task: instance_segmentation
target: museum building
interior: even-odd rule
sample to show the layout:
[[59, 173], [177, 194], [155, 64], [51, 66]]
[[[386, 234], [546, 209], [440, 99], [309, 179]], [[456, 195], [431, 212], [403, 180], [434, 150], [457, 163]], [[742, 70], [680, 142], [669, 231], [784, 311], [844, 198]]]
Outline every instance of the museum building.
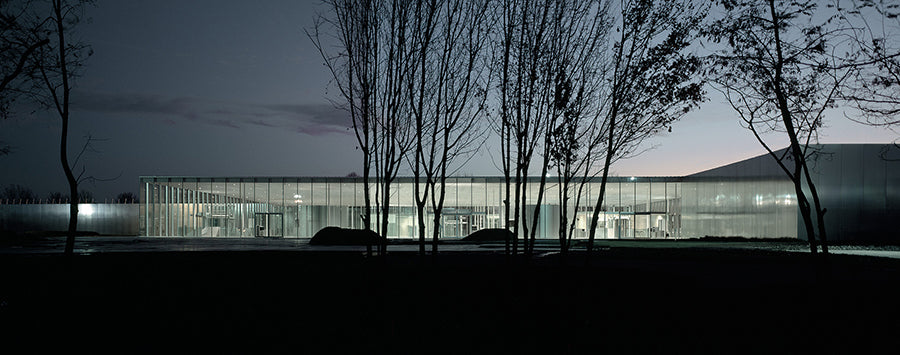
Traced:
[[[682, 177], [609, 177], [596, 235], [605, 239], [728, 237], [765, 238], [806, 238], [793, 185], [771, 155], [765, 154], [717, 168]], [[139, 235], [175, 237], [267, 237], [308, 238], [327, 225], [361, 229], [364, 206], [364, 186], [362, 177], [191, 177], [149, 176], [140, 178]], [[890, 144], [827, 144], [810, 147], [815, 151], [809, 164], [826, 213], [826, 227], [831, 240], [886, 240], [892, 238], [894, 227], [890, 220], [900, 217], [900, 149]], [[500, 177], [457, 177], [447, 178], [445, 202], [440, 225], [442, 238], [460, 238], [483, 228], [502, 228], [506, 219], [503, 207], [504, 178]], [[418, 218], [414, 200], [414, 178], [398, 176], [391, 188], [387, 238], [416, 238]], [[558, 178], [547, 177], [537, 231], [537, 238], [557, 238], [561, 210]], [[578, 209], [574, 207], [575, 195], [569, 198], [566, 219], [575, 222], [575, 238], [586, 238], [601, 181], [598, 176], [590, 180], [583, 189]], [[527, 212], [535, 210], [540, 177], [528, 178]], [[432, 211], [426, 209], [426, 228], [431, 232]]]

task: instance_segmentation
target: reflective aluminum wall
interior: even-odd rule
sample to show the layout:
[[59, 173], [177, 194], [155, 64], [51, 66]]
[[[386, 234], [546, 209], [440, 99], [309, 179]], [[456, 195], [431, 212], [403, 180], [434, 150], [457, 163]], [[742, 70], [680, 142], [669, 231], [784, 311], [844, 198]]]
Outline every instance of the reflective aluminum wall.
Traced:
[[[9, 231], [19, 233], [43, 231], [67, 231], [69, 218], [69, 205], [59, 203], [35, 204], [6, 204], [0, 203], [0, 231]], [[96, 232], [102, 235], [119, 235], [128, 236], [138, 235], [139, 211], [143, 205], [134, 204], [93, 203], [89, 204], [79, 204], [78, 223], [78, 230]]]

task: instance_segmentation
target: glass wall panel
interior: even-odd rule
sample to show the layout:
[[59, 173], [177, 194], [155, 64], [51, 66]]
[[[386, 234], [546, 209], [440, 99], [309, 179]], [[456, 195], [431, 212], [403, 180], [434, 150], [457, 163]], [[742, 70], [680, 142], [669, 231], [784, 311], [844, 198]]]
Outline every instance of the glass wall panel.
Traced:
[[199, 232], [198, 223], [201, 223], [201, 217], [199, 213], [198, 202], [198, 186], [196, 178], [185, 178], [182, 182], [182, 186], [185, 190], [185, 194], [184, 198], [185, 202], [187, 219], [185, 222], [185, 229], [182, 236], [196, 237], [199, 236]]
[[340, 204], [341, 208], [344, 212], [345, 220], [341, 223], [347, 228], [358, 229], [362, 229], [362, 222], [361, 215], [356, 207], [356, 196], [357, 198], [355, 179], [349, 178], [340, 178], [341, 197]]
[[240, 219], [240, 237], [251, 237], [254, 235], [253, 230], [253, 221], [255, 201], [255, 184], [251, 178], [245, 178], [240, 181], [243, 199], [239, 209]]
[[328, 186], [325, 179], [315, 179], [311, 181], [310, 200], [310, 210], [311, 232], [313, 235], [324, 227], [329, 226], [327, 208], [328, 190]]
[[300, 223], [299, 212], [299, 205], [298, 184], [296, 179], [285, 179], [282, 184], [283, 196], [283, 209], [284, 235], [286, 238], [299, 236], [299, 227]]
[[223, 178], [217, 178], [210, 181], [209, 203], [208, 226], [209, 229], [208, 234], [213, 237], [227, 236], [226, 232], [228, 217], [225, 201], [224, 202], [226, 184]]
[[242, 200], [240, 179], [229, 178], [225, 183], [226, 211], [227, 219], [226, 217], [225, 236], [234, 237], [240, 237], [240, 232], [239, 228], [240, 224], [240, 215], [239, 211]]
[[676, 238], [681, 238], [681, 197], [682, 183], [668, 182], [666, 185], [666, 197], [667, 195], [666, 211], [667, 235]]
[[215, 237], [219, 236], [212, 220], [213, 216], [212, 209], [213, 202], [212, 185], [212, 180], [209, 178], [197, 178], [197, 195], [198, 205], [197, 214], [199, 215], [198, 228], [200, 237]]

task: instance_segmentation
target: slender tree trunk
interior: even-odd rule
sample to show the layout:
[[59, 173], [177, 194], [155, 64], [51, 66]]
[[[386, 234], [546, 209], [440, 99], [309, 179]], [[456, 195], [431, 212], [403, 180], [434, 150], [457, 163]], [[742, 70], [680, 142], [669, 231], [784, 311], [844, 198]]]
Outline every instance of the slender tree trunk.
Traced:
[[73, 255], [78, 221], [78, 205], [79, 201], [78, 190], [78, 182], [72, 171], [67, 155], [67, 139], [70, 114], [69, 109], [69, 100], [71, 88], [69, 81], [69, 74], [67, 64], [67, 44], [65, 36], [64, 19], [62, 11], [62, 4], [60, 0], [53, 0], [54, 17], [58, 40], [58, 61], [62, 82], [62, 98], [61, 103], [53, 87], [48, 84], [48, 88], [54, 96], [62, 124], [60, 144], [60, 159], [69, 187], [71, 197], [70, 201], [68, 230], [64, 253], [69, 256]]
[[801, 212], [807, 231], [807, 236], [810, 248], [812, 254], [816, 254], [817, 250], [815, 234], [812, 223], [809, 202], [802, 188], [802, 179], [801, 174], [805, 165], [805, 155], [798, 140], [793, 121], [793, 117], [788, 106], [787, 99], [782, 86], [783, 79], [782, 74], [784, 59], [783, 59], [780, 35], [780, 26], [774, 4], [774, 0], [769, 0], [770, 13], [773, 25], [774, 39], [776, 50], [776, 58], [773, 87], [781, 117], [790, 141], [791, 154], [795, 164], [794, 175], [792, 179], [800, 206]]
[[[424, 256], [426, 252], [425, 241], [426, 228], [425, 223], [425, 217], [424, 215], [427, 196], [427, 187], [426, 190], [426, 195], [422, 197], [421, 193], [420, 178], [418, 169], [417, 167], [415, 174], [415, 200], [417, 213], [418, 231], [418, 236], [419, 252], [420, 256]], [[421, 146], [417, 149], [421, 152]], [[415, 164], [419, 164], [418, 160]]]
[[[504, 233], [505, 243], [505, 251], [506, 255], [511, 255], [512, 253], [511, 243], [515, 242], [514, 240], [510, 241], [510, 217], [511, 179], [509, 158], [510, 150], [509, 134], [507, 132], [505, 144], [506, 154], [504, 158], [504, 181], [505, 190], [503, 203], [504, 209], [504, 224], [506, 232]], [[503, 129], [508, 131], [508, 127]], [[515, 239], [515, 235], [512, 235], [513, 239]]]
[[614, 152], [615, 152], [614, 145], [615, 139], [616, 117], [618, 113], [617, 106], [614, 106], [610, 115], [610, 119], [609, 123], [606, 154], [603, 169], [600, 192], [592, 214], [586, 258], [590, 258], [593, 248], [598, 220], [604, 198], [608, 178], [608, 174]]
[[598, 198], [593, 211], [589, 231], [589, 238], [587, 246], [587, 257], [589, 257], [592, 252], [595, 239], [596, 230], [598, 225], [599, 214], [600, 214], [607, 184], [609, 165], [611, 159], [608, 154], [601, 179], [601, 186]]
[[[542, 163], [542, 167], [539, 186], [538, 195], [532, 222], [532, 228], [530, 236], [529, 248], [528, 255], [530, 256], [534, 254], [534, 248], [536, 240], [537, 229], [539, 221], [541, 206], [544, 194], [546, 183], [546, 177], [549, 166], [549, 158], [550, 134], [547, 132], [544, 144], [544, 157]], [[550, 122], [551, 128], [554, 122]]]
[[[519, 164], [517, 163], [516, 171], [515, 192], [515, 204], [513, 205], [514, 209], [513, 224], [513, 232], [512, 255], [516, 255], [518, 253], [519, 235], [519, 224], [520, 205], [521, 203], [520, 198], [522, 187], [522, 176], [521, 176]], [[517, 159], [517, 161], [521, 159]]]
[[68, 113], [62, 116], [62, 129], [60, 145], [60, 156], [61, 162], [69, 187], [69, 192], [71, 197], [69, 207], [69, 220], [64, 254], [71, 256], [74, 251], [74, 244], [77, 231], [79, 194], [78, 194], [77, 181], [73, 174], [68, 162], [67, 155]]
[[432, 204], [434, 216], [433, 218], [434, 228], [432, 238], [432, 252], [435, 257], [437, 256], [439, 239], [441, 231], [442, 210], [445, 198], [446, 174], [440, 174], [440, 182], [439, 195], [432, 187]]
[[560, 253], [562, 257], [566, 256], [568, 250], [566, 240], [566, 232], [568, 229], [568, 188], [569, 190], [568, 172], [564, 172], [558, 176], [559, 189], [560, 213], [560, 224], [558, 230], [558, 237], [560, 245]]
[[828, 255], [828, 250], [825, 225], [824, 220], [824, 216], [826, 212], [826, 209], [822, 208], [817, 189], [811, 177], [810, 170], [806, 164], [804, 167], [805, 177], [812, 196], [816, 215], [816, 219], [820, 244], [824, 255]]
[[[362, 217], [365, 230], [372, 231], [371, 220], [372, 209], [371, 208], [371, 199], [370, 168], [368, 160], [369, 153], [364, 152], [364, 159], [366, 162], [363, 167], [364, 193], [365, 194], [364, 199], [365, 206], [364, 207], [364, 213]], [[366, 247], [367, 256], [371, 258], [373, 250], [371, 242], [367, 242]]]
[[501, 140], [502, 164], [504, 176], [504, 183], [505, 191], [503, 203], [504, 207], [504, 227], [505, 253], [507, 256], [511, 255], [510, 224], [510, 199], [511, 195], [510, 191], [511, 183], [511, 126], [508, 102], [509, 98], [508, 88], [510, 79], [509, 66], [512, 38], [511, 16], [508, 11], [507, 3], [503, 3], [503, 11], [504, 25], [502, 67], [502, 77], [500, 85], [501, 91], [501, 112], [502, 118], [501, 125]]
[[386, 242], [388, 233], [389, 221], [388, 215], [389, 217], [390, 193], [390, 180], [386, 180], [384, 184], [383, 190], [384, 192], [382, 198], [383, 202], [382, 207], [383, 215], [381, 228], [383, 233], [378, 252], [380, 256], [384, 256], [386, 252]]

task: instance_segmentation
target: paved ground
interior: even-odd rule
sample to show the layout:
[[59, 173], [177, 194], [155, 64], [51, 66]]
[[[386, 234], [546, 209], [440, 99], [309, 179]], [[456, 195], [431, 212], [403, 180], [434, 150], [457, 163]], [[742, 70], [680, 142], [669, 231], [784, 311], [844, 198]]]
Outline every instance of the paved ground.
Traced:
[[[365, 247], [351, 246], [310, 246], [307, 238], [286, 238], [280, 239], [258, 238], [214, 238], [180, 237], [89, 236], [76, 238], [75, 252], [79, 254], [107, 253], [112, 252], [162, 252], [187, 251], [365, 251]], [[798, 241], [707, 241], [685, 240], [680, 241], [620, 240], [603, 240], [596, 243], [603, 248], [679, 248], [763, 250], [808, 253], [809, 249], [805, 244]], [[65, 237], [43, 237], [10, 242], [0, 243], [0, 254], [48, 254], [59, 253], [64, 249]], [[831, 252], [835, 254], [870, 256], [900, 259], [900, 246], [856, 246], [839, 245], [830, 247]], [[441, 244], [440, 250], [449, 252], [472, 251], [502, 251], [503, 244], [468, 244], [451, 241]], [[389, 251], [407, 252], [418, 251], [418, 246], [411, 240], [394, 241], [389, 247]], [[540, 252], [553, 252], [558, 250], [555, 240], [541, 241], [536, 249]]]

